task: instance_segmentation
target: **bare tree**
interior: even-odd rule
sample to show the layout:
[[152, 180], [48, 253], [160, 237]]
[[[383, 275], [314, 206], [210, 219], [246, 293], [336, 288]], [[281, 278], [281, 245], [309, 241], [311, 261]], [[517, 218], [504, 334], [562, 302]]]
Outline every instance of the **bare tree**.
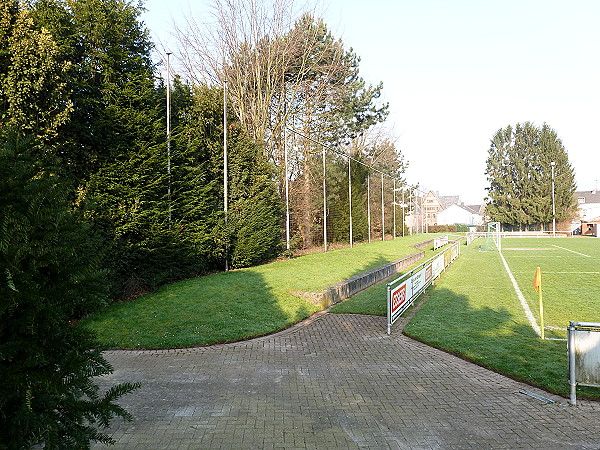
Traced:
[[334, 41], [321, 20], [314, 20], [315, 8], [306, 6], [301, 10], [297, 9], [293, 0], [250, 1], [246, 0], [214, 0], [212, 6], [211, 23], [199, 23], [193, 15], [189, 15], [183, 28], [176, 25], [177, 38], [182, 45], [180, 61], [186, 74], [193, 82], [221, 86], [227, 83], [228, 95], [237, 116], [251, 136], [258, 141], [264, 142], [268, 155], [279, 167], [282, 163], [283, 129], [287, 126], [293, 126], [315, 115], [309, 109], [311, 105], [323, 104], [342, 68], [344, 51], [341, 41]]

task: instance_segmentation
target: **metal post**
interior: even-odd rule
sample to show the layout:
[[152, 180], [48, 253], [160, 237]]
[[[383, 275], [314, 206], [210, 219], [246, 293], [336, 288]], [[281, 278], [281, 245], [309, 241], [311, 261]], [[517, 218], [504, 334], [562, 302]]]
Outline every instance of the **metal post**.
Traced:
[[352, 212], [352, 195], [351, 172], [351, 159], [352, 158], [348, 157], [348, 175], [349, 209], [349, 232], [350, 248], [354, 247], [353, 246], [353, 235]]
[[396, 181], [394, 178], [393, 183], [393, 233], [393, 239], [396, 239]]
[[385, 239], [385, 222], [384, 201], [384, 181], [383, 172], [381, 175], [381, 193], [382, 213], [382, 241], [386, 240]]
[[371, 240], [371, 218], [370, 197], [370, 172], [368, 173], [367, 184], [367, 193], [368, 213], [368, 241], [370, 244]]
[[289, 193], [289, 185], [288, 162], [288, 156], [287, 141], [284, 127], [282, 131], [284, 137], [283, 141], [284, 151], [285, 180], [285, 188], [286, 210], [286, 249], [289, 250], [290, 248], [290, 216]]
[[557, 164], [553, 161], [551, 162], [552, 178], [552, 203], [553, 225], [553, 237], [557, 236], [556, 235], [556, 224], [555, 203], [555, 191], [554, 172], [555, 164]]
[[572, 320], [569, 327], [567, 328], [568, 332], [568, 346], [569, 368], [570, 399], [570, 404], [574, 406], [576, 403], [576, 384], [577, 386], [576, 378], [575, 355], [575, 330], [574, 323]]
[[387, 292], [386, 296], [387, 304], [387, 334], [390, 335], [391, 333], [391, 287], [389, 283], [387, 286]]
[[327, 213], [326, 190], [326, 151], [324, 147], [322, 153], [323, 177], [323, 224], [324, 246], [324, 252], [327, 252]]
[[403, 187], [402, 196], [402, 237], [406, 236], [405, 235], [405, 194], [404, 189]]
[[224, 141], [223, 152], [223, 172], [224, 194], [224, 209], [225, 231], [225, 271], [228, 271], [228, 205], [228, 163], [227, 140], [227, 82], [224, 77], [223, 114], [223, 137]]
[[167, 89], [166, 93], [167, 111], [167, 117], [166, 121], [167, 131], [167, 163], [168, 185], [168, 214], [169, 230], [171, 227], [172, 214], [171, 197], [171, 153], [170, 149], [171, 145], [171, 134], [170, 113], [171, 109], [170, 88], [170, 58], [171, 52], [167, 52]]
[[413, 191], [411, 190], [409, 194], [409, 212], [411, 216], [411, 224], [409, 230], [409, 235], [413, 235], [414, 215], [414, 210], [413, 212], [414, 207], [413, 202]]

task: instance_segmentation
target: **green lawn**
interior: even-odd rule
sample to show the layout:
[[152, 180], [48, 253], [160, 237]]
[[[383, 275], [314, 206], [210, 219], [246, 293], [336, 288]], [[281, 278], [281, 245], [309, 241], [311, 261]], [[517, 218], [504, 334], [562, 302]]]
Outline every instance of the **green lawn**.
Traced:
[[[569, 393], [566, 340], [541, 340], [534, 332], [517, 297], [498, 253], [478, 251], [478, 241], [475, 241], [462, 255], [440, 281], [427, 302], [405, 328], [405, 333], [430, 344], [465, 356], [496, 370], [564, 395]], [[566, 328], [571, 320], [600, 321], [599, 275], [591, 273], [600, 269], [600, 242], [581, 238], [565, 239], [504, 239], [502, 245], [505, 259], [539, 324], [538, 296], [532, 284], [536, 266], [540, 266], [542, 270], [547, 337], [561, 338], [566, 336]], [[600, 397], [600, 390], [592, 388], [582, 388], [579, 394]], [[555, 247], [556, 245], [590, 255], [586, 257]]]
[[314, 292], [347, 278], [416, 252], [412, 245], [430, 238], [434, 235], [416, 235], [383, 242], [379, 241], [324, 253], [316, 253], [289, 260], [283, 260], [252, 268], [219, 273], [166, 286], [155, 293], [129, 302], [112, 305], [94, 316], [83, 321], [82, 325], [96, 331], [102, 342], [117, 348], [167, 348], [205, 345], [254, 337], [282, 329], [305, 318], [318, 310], [318, 307], [292, 293], [296, 291]]

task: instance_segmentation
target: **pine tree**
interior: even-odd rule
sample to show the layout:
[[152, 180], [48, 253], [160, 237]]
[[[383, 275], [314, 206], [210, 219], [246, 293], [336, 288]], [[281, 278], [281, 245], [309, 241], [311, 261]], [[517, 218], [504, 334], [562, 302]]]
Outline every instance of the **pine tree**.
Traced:
[[492, 139], [487, 160], [486, 174], [490, 185], [487, 189], [489, 194], [489, 200], [486, 206], [486, 211], [491, 220], [519, 228], [539, 225], [552, 222], [552, 162], [556, 163], [554, 168], [556, 220], [562, 220], [572, 217], [576, 209], [574, 196], [575, 186], [573, 170], [568, 160], [568, 155], [556, 132], [546, 124], [538, 127], [529, 122], [498, 130]]
[[127, 383], [114, 386], [101, 396], [92, 378], [113, 372], [111, 366], [103, 357], [93, 334], [76, 326], [76, 321], [105, 303], [104, 272], [97, 269], [97, 258], [90, 232], [68, 207], [68, 194], [52, 166], [35, 155], [39, 147], [13, 137], [4, 143], [0, 152], [0, 243], [0, 386], [0, 448], [27, 448], [40, 443], [46, 448], [89, 448], [90, 439], [110, 443], [111, 439], [97, 428], [108, 426], [113, 417], [131, 418], [127, 412], [114, 402], [119, 397], [135, 389], [136, 385]]

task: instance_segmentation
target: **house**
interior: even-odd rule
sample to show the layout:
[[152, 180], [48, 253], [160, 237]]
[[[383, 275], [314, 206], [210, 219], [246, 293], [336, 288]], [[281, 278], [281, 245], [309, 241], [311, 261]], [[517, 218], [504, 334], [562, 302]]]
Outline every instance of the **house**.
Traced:
[[436, 225], [451, 225], [455, 224], [474, 225], [479, 225], [483, 224], [484, 210], [484, 205], [473, 205], [467, 206], [461, 201], [459, 196], [440, 196], [438, 192], [429, 191], [424, 195], [416, 199], [412, 205], [413, 211], [406, 219], [407, 225], [416, 229], [425, 231], [429, 226]]
[[587, 191], [576, 191], [574, 195], [576, 199], [578, 207], [578, 216], [571, 224], [571, 231], [575, 234], [596, 234], [598, 228], [596, 224], [600, 223], [600, 191], [595, 190]]
[[576, 191], [574, 194], [577, 200], [578, 206], [579, 215], [579, 219], [583, 221], [587, 221], [591, 219], [596, 218], [600, 216], [600, 191], [593, 190], [591, 191]]
[[469, 206], [458, 204], [452, 204], [445, 209], [437, 213], [437, 225], [446, 225], [461, 224], [469, 226], [476, 226], [483, 225], [484, 219], [481, 213], [482, 205], [475, 205]]

